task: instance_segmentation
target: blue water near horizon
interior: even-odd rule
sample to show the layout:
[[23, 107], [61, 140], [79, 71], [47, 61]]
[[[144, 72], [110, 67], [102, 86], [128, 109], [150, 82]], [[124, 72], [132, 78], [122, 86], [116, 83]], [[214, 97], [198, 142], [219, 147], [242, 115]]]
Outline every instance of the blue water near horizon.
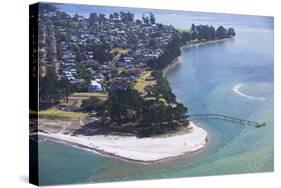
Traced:
[[[172, 25], [176, 28], [183, 29], [189, 29], [192, 23], [212, 25], [216, 27], [220, 25], [229, 26], [249, 26], [252, 28], [273, 28], [273, 17], [267, 16], [253, 16], [237, 14], [226, 14], [218, 13], [198, 12], [191, 11], [169, 10], [155, 9], [137, 8], [133, 8], [113, 6], [81, 5], [83, 4], [61, 4], [55, 3], [54, 5], [60, 10], [65, 12], [72, 16], [75, 14], [78, 14], [87, 18], [89, 17], [90, 13], [100, 13], [104, 14], [108, 17], [110, 13], [117, 12], [133, 12], [135, 16], [135, 19], [141, 19], [143, 14], [144, 15], [148, 16], [152, 11], [156, 18], [156, 22], [168, 25]], [[178, 21], [183, 20], [185, 21]]]
[[[41, 185], [72, 183], [114, 181], [197, 176], [261, 172], [269, 172], [274, 170], [273, 123], [274, 88], [273, 83], [273, 18], [269, 17], [200, 13], [196, 13], [158, 10], [155, 14], [156, 19], [165, 24], [171, 24], [178, 28], [189, 28], [191, 23], [205, 23], [215, 25], [221, 25], [234, 27], [237, 35], [234, 39], [219, 43], [203, 45], [196, 45], [190, 48], [182, 48], [182, 53], [180, 57], [180, 63], [168, 72], [166, 76], [178, 100], [187, 106], [190, 114], [203, 113], [218, 113], [255, 121], [266, 123], [266, 127], [260, 128], [246, 127], [238, 124], [216, 120], [199, 120], [200, 125], [209, 132], [209, 141], [207, 146], [201, 151], [162, 163], [146, 165], [114, 159], [98, 155], [91, 152], [78, 149], [62, 144], [47, 141], [39, 143], [39, 176]], [[90, 8], [86, 6], [59, 5], [60, 9], [72, 13], [88, 14], [93, 11], [108, 12], [108, 8], [98, 7]], [[249, 98], [240, 95], [233, 90], [238, 84], [242, 84], [240, 92], [253, 97]], [[115, 10], [136, 10], [136, 14], [142, 15], [142, 13], [151, 11], [144, 9], [128, 9], [119, 8]], [[257, 101], [254, 97], [264, 98]]]

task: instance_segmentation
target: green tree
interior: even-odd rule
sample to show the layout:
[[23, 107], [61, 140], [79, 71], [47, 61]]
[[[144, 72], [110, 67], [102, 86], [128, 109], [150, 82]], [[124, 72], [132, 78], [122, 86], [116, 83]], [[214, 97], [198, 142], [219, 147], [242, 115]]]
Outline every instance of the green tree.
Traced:
[[188, 32], [184, 32], [181, 34], [181, 38], [182, 44], [187, 44], [185, 43], [190, 42], [191, 38], [191, 34]]
[[68, 100], [68, 96], [73, 90], [72, 86], [71, 85], [68, 81], [64, 79], [58, 80], [54, 67], [48, 67], [47, 70], [46, 76], [42, 77], [39, 78], [39, 96], [40, 102], [45, 103], [49, 103], [53, 104], [58, 102], [61, 99]]
[[195, 24], [192, 24], [191, 26], [191, 30], [192, 32], [196, 31], [196, 27]]
[[58, 100], [60, 98], [58, 90], [58, 85], [57, 76], [53, 68], [49, 67], [48, 69], [47, 67], [47, 73], [45, 77], [40, 77], [39, 84], [39, 95], [40, 101], [43, 101], [54, 102]]
[[129, 12], [126, 13], [121, 11], [120, 13], [120, 17], [121, 21], [125, 23], [129, 22], [133, 22], [134, 20], [134, 14]]
[[216, 31], [216, 38], [219, 39], [223, 39], [227, 37], [227, 31], [223, 26], [219, 26]]
[[119, 19], [119, 13], [115, 12], [114, 11], [113, 15], [115, 19]]
[[84, 99], [81, 105], [82, 110], [88, 112], [95, 111], [99, 111], [104, 103], [105, 102], [97, 97], [90, 97], [89, 99], [85, 100]]
[[95, 45], [93, 49], [93, 53], [94, 59], [100, 62], [104, 62], [108, 61], [112, 59], [112, 54], [110, 53], [111, 49], [110, 51], [110, 46], [108, 44], [104, 43], [103, 44], [97, 45]]
[[214, 40], [215, 38], [216, 32], [214, 27], [212, 26], [210, 26], [209, 31], [210, 29], [209, 33], [210, 35], [209, 40]]
[[144, 22], [147, 26], [149, 23], [149, 17], [148, 17], [144, 15], [142, 15], [143, 24]]
[[235, 30], [232, 28], [228, 28], [227, 35], [227, 37], [232, 37], [236, 35]]
[[142, 100], [138, 92], [134, 89], [129, 87], [129, 88], [125, 90], [119, 89], [113, 89], [109, 91], [109, 95], [107, 103], [106, 103], [109, 114], [110, 112], [110, 117], [113, 122], [117, 122], [117, 123], [130, 121], [135, 120], [135, 121], [139, 118], [138, 115], [140, 115], [140, 111], [142, 103]]
[[97, 13], [90, 13], [89, 20], [90, 24], [92, 25], [97, 23], [98, 21], [98, 17]]
[[111, 21], [114, 17], [115, 16], [111, 13], [109, 16], [109, 18]]
[[137, 25], [141, 25], [142, 23], [143, 22], [139, 19], [136, 19], [135, 21]]
[[151, 11], [150, 14], [149, 19], [151, 24], [155, 24], [155, 17]]
[[196, 31], [193, 31], [191, 34], [191, 38], [192, 40], [196, 40], [198, 35]]

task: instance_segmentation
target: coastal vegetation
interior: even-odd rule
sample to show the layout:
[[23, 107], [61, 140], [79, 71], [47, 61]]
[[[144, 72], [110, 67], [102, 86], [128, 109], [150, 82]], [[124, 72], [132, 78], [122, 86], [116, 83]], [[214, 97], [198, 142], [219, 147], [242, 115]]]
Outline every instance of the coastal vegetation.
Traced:
[[73, 87], [68, 81], [64, 79], [58, 80], [57, 74], [55, 72], [53, 68], [48, 67], [47, 70], [48, 74], [45, 75], [47, 76], [41, 77], [39, 79], [40, 86], [39, 89], [39, 102], [40, 100], [39, 107], [40, 109], [44, 109], [58, 103], [60, 101], [59, 100], [63, 99], [64, 101], [68, 101], [68, 96], [72, 93], [74, 88]]
[[[175, 12], [161, 11], [161, 16], [155, 9], [156, 18], [151, 14], [139, 16], [140, 12], [147, 12], [147, 10], [136, 10], [137, 16], [123, 12], [121, 22], [120, 11], [105, 15], [94, 14], [90, 23], [88, 17], [58, 13], [51, 14], [59, 10], [47, 11], [40, 7], [45, 22], [41, 28], [42, 40], [39, 44], [40, 77], [39, 86], [49, 86], [56, 92], [48, 94], [46, 89], [41, 95], [40, 106], [45, 106], [38, 112], [30, 110], [30, 115], [34, 114], [34, 121], [30, 121], [30, 133], [31, 155], [40, 159], [40, 184], [73, 183], [87, 180], [92, 182], [116, 179], [136, 179], [146, 177], [167, 177], [174, 174], [183, 175], [206, 175], [212, 165], [214, 169], [211, 173], [253, 171], [253, 160], [260, 162], [255, 171], [271, 170], [273, 157], [272, 136], [272, 82], [268, 81], [272, 72], [271, 41], [272, 29], [268, 28], [265, 34], [263, 26], [254, 30], [247, 29], [257, 25], [258, 20], [265, 22], [264, 18], [244, 20], [240, 23], [248, 23], [247, 28], [239, 40], [233, 39], [236, 32], [227, 26], [239, 24], [241, 16], [228, 16], [226, 25], [220, 26], [223, 15], [213, 15], [202, 13], [191, 14]], [[216, 25], [194, 25], [184, 30], [174, 30], [173, 26], [157, 23], [158, 16], [167, 22], [175, 21], [173, 25], [191, 24], [188, 20], [196, 20], [203, 23]], [[58, 5], [63, 10], [86, 14], [91, 10], [109, 11], [105, 8], [83, 7], [75, 5]], [[99, 58], [93, 48], [107, 42], [105, 50], [96, 50], [102, 53]], [[34, 163], [34, 174], [38, 180], [38, 164]], [[257, 51], [249, 56], [247, 49], [251, 47]], [[256, 44], [263, 43], [266, 48], [254, 48]], [[115, 10], [134, 11], [134, 9], [116, 8]], [[34, 96], [30, 96], [30, 101], [36, 101], [37, 91]], [[263, 151], [259, 156], [255, 150], [260, 147]], [[224, 145], [231, 146], [222, 148], [227, 152], [217, 152]], [[252, 66], [259, 68], [245, 72]], [[237, 53], [242, 55], [247, 58], [237, 58]], [[52, 37], [49, 43], [43, 38]], [[252, 83], [257, 80], [256, 89]], [[45, 56], [49, 52], [52, 59]], [[68, 92], [62, 92], [65, 88], [69, 88]], [[256, 67], [257, 62], [264, 66]], [[212, 18], [209, 23], [205, 17]], [[96, 88], [91, 87], [94, 81]], [[177, 41], [171, 46], [172, 40]], [[266, 124], [258, 123], [265, 120]], [[269, 72], [269, 77], [263, 78]], [[159, 169], [164, 172], [159, 175]], [[172, 172], [168, 167], [173, 166]], [[267, 125], [262, 129], [255, 129]], [[136, 166], [145, 168], [140, 170]], [[97, 170], [93, 176], [93, 169]], [[187, 20], [180, 19], [186, 16]], [[257, 106], [263, 107], [257, 110]], [[255, 21], [254, 25], [249, 22]], [[234, 138], [236, 143], [231, 142]], [[210, 158], [213, 153], [217, 154]], [[239, 89], [240, 84], [244, 86]]]
[[[163, 70], [181, 54], [181, 47], [187, 44], [200, 42], [211, 41], [234, 37], [235, 33], [234, 29], [220, 26], [216, 29], [212, 26], [192, 24], [190, 30], [177, 30], [173, 27], [157, 23], [154, 14], [143, 15], [141, 19], [134, 19], [134, 14], [129, 12], [111, 13], [108, 17], [103, 14], [91, 13], [88, 19], [77, 14], [71, 16], [55, 8], [43, 5], [42, 23], [39, 35], [41, 47], [41, 70], [45, 70], [45, 74], [40, 74], [39, 87], [40, 109], [45, 110], [41, 115], [56, 114], [51, 117], [60, 117], [61, 111], [66, 111], [70, 113], [77, 113], [73, 116], [88, 113], [94, 115], [105, 127], [109, 127], [117, 132], [122, 133], [134, 130], [130, 132], [140, 137], [147, 137], [176, 131], [189, 125], [187, 108], [176, 100], [167, 80], [163, 75]], [[56, 105], [59, 111], [53, 110]], [[91, 88], [92, 83], [96, 84]]]
[[229, 28], [227, 29], [222, 26], [220, 26], [216, 29], [211, 25], [212, 26], [206, 25], [198, 25], [192, 24], [190, 30], [191, 31], [183, 31], [181, 37], [182, 44], [185, 44], [190, 42], [199, 41], [206, 41], [217, 40], [234, 37], [236, 34], [234, 28]]
[[137, 83], [133, 84], [133, 86], [136, 90], [142, 94], [145, 94], [146, 90], [145, 88], [148, 86], [152, 86], [156, 84], [156, 80], [154, 79], [152, 75], [152, 71], [146, 71], [145, 73], [138, 78], [137, 77], [136, 82]]
[[95, 111], [100, 110], [105, 101], [99, 98], [100, 97], [93, 96], [89, 98], [85, 100], [84, 99], [81, 105], [81, 109], [86, 112], [91, 112]]
[[[100, 116], [102, 120], [104, 125], [109, 125], [111, 128], [114, 127], [121, 133], [128, 132], [127, 126], [123, 125], [130, 125], [131, 128], [134, 128], [134, 133], [140, 137], [144, 137], [171, 132], [175, 131], [182, 127], [188, 127], [188, 122], [186, 119], [187, 115], [187, 108], [183, 105], [179, 103], [176, 103], [174, 97], [173, 100], [165, 103], [159, 98], [150, 99], [148, 100], [142, 97], [137, 90], [129, 87], [128, 89], [124, 90], [117, 89], [109, 91], [108, 100], [104, 102], [95, 97], [92, 97], [87, 100], [84, 100], [81, 106], [83, 110], [88, 111], [92, 110], [96, 111], [98, 116]], [[171, 91], [167, 88], [156, 85], [159, 88], [155, 88], [156, 93], [163, 94], [163, 98], [168, 100], [170, 98], [167, 97]], [[165, 82], [163, 85], [167, 84]]]
[[168, 43], [167, 47], [164, 52], [157, 60], [153, 61], [152, 61], [148, 64], [154, 69], [155, 69], [159, 70], [164, 68], [173, 61], [176, 57], [180, 56], [181, 52], [180, 49], [182, 41], [181, 43], [181, 40], [180, 35], [176, 34], [172, 37], [172, 38], [170, 42]]

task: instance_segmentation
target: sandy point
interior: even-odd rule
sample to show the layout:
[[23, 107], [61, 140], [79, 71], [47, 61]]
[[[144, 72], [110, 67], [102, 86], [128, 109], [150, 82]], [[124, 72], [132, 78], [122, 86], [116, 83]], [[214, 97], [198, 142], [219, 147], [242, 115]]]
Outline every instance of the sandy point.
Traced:
[[206, 145], [208, 140], [207, 135], [208, 137], [207, 131], [190, 121], [189, 128], [176, 134], [168, 135], [157, 137], [142, 138], [138, 138], [135, 136], [95, 135], [96, 136], [73, 135], [66, 134], [58, 132], [59, 133], [46, 133], [38, 132], [39, 136], [49, 139], [67, 144], [76, 147], [83, 149], [91, 150], [99, 154], [104, 155], [111, 157], [116, 157], [125, 160], [148, 163], [153, 163], [158, 162], [165, 159], [172, 158], [200, 150]]

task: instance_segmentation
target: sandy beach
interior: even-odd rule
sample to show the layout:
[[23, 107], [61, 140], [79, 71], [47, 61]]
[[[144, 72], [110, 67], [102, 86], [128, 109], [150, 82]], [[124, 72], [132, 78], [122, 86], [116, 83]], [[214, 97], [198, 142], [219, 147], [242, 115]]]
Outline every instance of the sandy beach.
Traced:
[[192, 122], [190, 122], [189, 131], [183, 131], [176, 134], [159, 137], [149, 138], [138, 138], [134, 136], [115, 136], [97, 135], [93, 136], [75, 135], [65, 134], [62, 132], [52, 133], [48, 133], [38, 132], [39, 138], [43, 138], [64, 143], [70, 145], [84, 149], [90, 150], [99, 154], [109, 156], [114, 156], [125, 160], [129, 160], [148, 163], [151, 162], [156, 162], [165, 159], [180, 156], [190, 152], [194, 152], [202, 149], [207, 142], [207, 132], [203, 129], [196, 125]]
[[180, 63], [179, 57], [175, 58], [172, 62], [173, 63], [168, 64], [162, 71], [163, 77], [165, 77], [165, 76], [169, 70], [170, 70], [178, 64]]
[[221, 39], [206, 41], [195, 41], [185, 44], [187, 45], [182, 46], [182, 48], [187, 48], [195, 46], [198, 46], [212, 44], [221, 43], [226, 41], [235, 40], [235, 38], [224, 38], [226, 39]]

